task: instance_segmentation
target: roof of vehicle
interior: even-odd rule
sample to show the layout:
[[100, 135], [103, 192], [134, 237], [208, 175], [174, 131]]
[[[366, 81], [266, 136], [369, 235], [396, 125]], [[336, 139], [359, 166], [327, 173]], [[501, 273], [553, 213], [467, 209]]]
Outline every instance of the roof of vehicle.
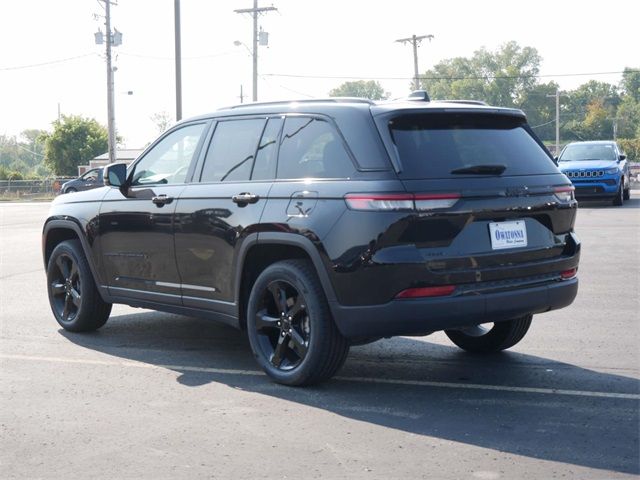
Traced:
[[567, 146], [574, 145], [589, 145], [587, 144], [596, 145], [609, 145], [616, 144], [616, 142], [612, 140], [600, 140], [596, 141], [578, 141], [569, 143]]
[[416, 98], [406, 98], [393, 100], [377, 101], [362, 98], [340, 97], [333, 98], [294, 100], [268, 102], [248, 103], [221, 108], [214, 112], [189, 119], [190, 121], [215, 117], [268, 114], [279, 113], [305, 113], [324, 114], [332, 116], [347, 111], [371, 112], [374, 116], [385, 114], [400, 110], [414, 112], [422, 111], [426, 112], [477, 113], [500, 114], [527, 118], [521, 110], [509, 108], [490, 106], [478, 101], [462, 100], [427, 101]]

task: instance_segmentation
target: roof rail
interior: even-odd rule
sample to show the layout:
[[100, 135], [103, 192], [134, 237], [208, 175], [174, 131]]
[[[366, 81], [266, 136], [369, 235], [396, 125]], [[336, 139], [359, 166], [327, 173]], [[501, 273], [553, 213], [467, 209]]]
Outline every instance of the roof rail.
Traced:
[[449, 103], [464, 104], [475, 105], [488, 106], [487, 102], [476, 100], [466, 100], [463, 99], [459, 100], [438, 100], [439, 103]]
[[254, 107], [264, 106], [285, 105], [293, 103], [309, 104], [330, 102], [335, 103], [360, 103], [372, 105], [376, 104], [373, 100], [357, 97], [331, 97], [333, 98], [317, 99], [287, 100], [266, 102], [257, 102], [235, 105], [221, 108], [219, 110], [247, 108]]

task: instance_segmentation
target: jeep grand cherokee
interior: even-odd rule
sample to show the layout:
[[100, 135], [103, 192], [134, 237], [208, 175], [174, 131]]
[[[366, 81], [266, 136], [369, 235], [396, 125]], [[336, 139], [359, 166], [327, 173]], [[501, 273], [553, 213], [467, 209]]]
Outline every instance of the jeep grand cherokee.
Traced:
[[43, 250], [51, 309], [61, 327], [76, 332], [95, 330], [106, 323], [113, 303], [210, 318], [246, 330], [256, 361], [274, 381], [291, 385], [313, 384], [331, 377], [344, 363], [350, 345], [397, 335], [425, 335], [442, 329], [457, 346], [473, 352], [493, 352], [512, 347], [524, 337], [535, 314], [568, 306], [576, 296], [580, 244], [573, 231], [577, 207], [572, 186], [530, 128], [522, 111], [463, 103], [430, 102], [418, 99], [378, 103], [353, 98], [240, 105], [181, 122], [160, 137], [128, 169], [117, 163], [104, 168], [105, 187], [55, 199], [43, 230]]

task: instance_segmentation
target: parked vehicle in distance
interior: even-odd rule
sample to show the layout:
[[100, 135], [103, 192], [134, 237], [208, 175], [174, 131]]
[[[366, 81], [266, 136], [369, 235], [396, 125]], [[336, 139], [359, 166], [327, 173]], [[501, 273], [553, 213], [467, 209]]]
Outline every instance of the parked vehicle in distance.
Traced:
[[103, 168], [95, 168], [86, 172], [78, 178], [65, 182], [61, 187], [60, 192], [64, 194], [87, 190], [102, 187], [104, 186], [103, 179]]
[[54, 316], [62, 327], [73, 332], [93, 331], [106, 323], [113, 303], [215, 319], [246, 331], [257, 362], [274, 381], [290, 385], [308, 385], [328, 379], [343, 365], [350, 346], [396, 335], [420, 336], [443, 330], [458, 347], [473, 352], [495, 352], [515, 346], [525, 335], [535, 314], [565, 307], [575, 300], [580, 243], [573, 230], [577, 209], [573, 187], [528, 125], [522, 111], [465, 103], [431, 103], [424, 92], [405, 100], [379, 103], [361, 99], [335, 99], [239, 105], [180, 122], [154, 142], [128, 169], [120, 163], [104, 167], [104, 188], [56, 198], [43, 228], [43, 251], [49, 299]]
[[617, 143], [613, 141], [591, 141], [587, 142], [573, 142], [564, 147], [558, 159], [559, 168], [572, 182], [576, 189], [575, 194], [577, 198], [594, 199], [611, 199], [613, 205], [621, 206], [625, 200], [629, 200], [631, 176], [628, 162], [625, 155]]

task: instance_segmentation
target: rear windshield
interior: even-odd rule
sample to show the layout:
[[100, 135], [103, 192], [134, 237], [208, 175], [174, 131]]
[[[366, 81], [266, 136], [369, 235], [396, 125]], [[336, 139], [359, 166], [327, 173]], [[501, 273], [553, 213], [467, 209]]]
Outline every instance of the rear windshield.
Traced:
[[550, 174], [557, 173], [556, 167], [545, 151], [525, 128], [525, 123], [521, 118], [493, 115], [447, 114], [432, 114], [406, 115], [392, 119], [389, 125], [402, 167], [401, 178], [448, 178], [466, 176], [474, 173], [452, 173], [452, 171], [463, 169], [469, 171], [478, 166], [498, 166], [503, 176], [514, 175]]
[[567, 146], [560, 156], [559, 161], [599, 160], [617, 160], [616, 153], [612, 144], [576, 144]]

